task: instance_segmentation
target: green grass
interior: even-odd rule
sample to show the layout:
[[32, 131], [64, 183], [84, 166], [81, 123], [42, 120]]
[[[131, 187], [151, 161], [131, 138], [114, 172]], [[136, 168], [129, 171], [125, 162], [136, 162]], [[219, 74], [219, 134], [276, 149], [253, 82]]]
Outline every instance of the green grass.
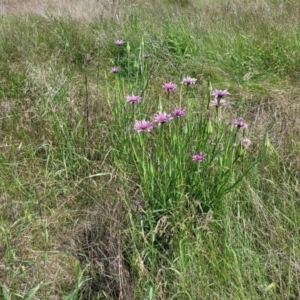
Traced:
[[[51, 8], [43, 16], [36, 14], [3, 15], [0, 21], [0, 108], [1, 141], [0, 165], [0, 299], [8, 299], [232, 299], [298, 299], [300, 295], [299, 269], [300, 257], [299, 222], [300, 218], [299, 195], [299, 76], [300, 39], [299, 18], [300, 6], [296, 0], [235, 1], [156, 1], [117, 2], [114, 7], [106, 4], [88, 18], [65, 12], [59, 15]], [[169, 112], [180, 106], [186, 109], [186, 116], [137, 135], [133, 130], [135, 120], [151, 120], [158, 110]], [[211, 89], [226, 89], [232, 94], [226, 97], [227, 105], [218, 110], [209, 106]], [[248, 124], [248, 129], [239, 131], [231, 126], [232, 120], [241, 116]], [[252, 145], [244, 152], [240, 153], [239, 139], [244, 135], [251, 139]], [[133, 93], [142, 96], [142, 102], [133, 105], [126, 102], [126, 96]], [[197, 82], [187, 90], [181, 83], [184, 76], [196, 77]], [[169, 94], [160, 87], [165, 82], [175, 82], [179, 87]], [[205, 160], [200, 163], [193, 162], [190, 157], [196, 152], [204, 152]], [[125, 46], [114, 45], [117, 38], [126, 41]], [[115, 75], [109, 71], [115, 65], [121, 71]], [[150, 57], [144, 60], [143, 53], [149, 53]]]

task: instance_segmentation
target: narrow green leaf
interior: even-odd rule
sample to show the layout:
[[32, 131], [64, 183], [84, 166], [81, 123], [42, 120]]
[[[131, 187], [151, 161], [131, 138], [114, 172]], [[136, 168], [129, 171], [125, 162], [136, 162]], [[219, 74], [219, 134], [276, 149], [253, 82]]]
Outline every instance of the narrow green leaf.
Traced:
[[23, 300], [29, 300], [33, 298], [33, 297], [39, 289], [40, 288], [40, 284], [38, 284], [38, 285], [27, 292], [23, 298]]
[[8, 290], [2, 285], [2, 293], [4, 300], [10, 300], [10, 298]]

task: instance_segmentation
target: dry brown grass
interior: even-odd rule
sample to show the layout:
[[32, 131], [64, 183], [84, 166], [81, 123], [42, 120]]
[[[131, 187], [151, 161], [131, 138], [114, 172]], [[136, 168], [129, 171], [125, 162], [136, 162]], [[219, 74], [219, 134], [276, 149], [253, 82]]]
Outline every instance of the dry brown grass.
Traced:
[[73, 18], [87, 19], [98, 18], [108, 14], [110, 15], [114, 15], [119, 6], [119, 0], [103, 0], [99, 1], [95, 0], [85, 0], [83, 1], [77, 0], [13, 0], [0, 0], [0, 14], [35, 14], [45, 16], [49, 13], [56, 15], [68, 15]]

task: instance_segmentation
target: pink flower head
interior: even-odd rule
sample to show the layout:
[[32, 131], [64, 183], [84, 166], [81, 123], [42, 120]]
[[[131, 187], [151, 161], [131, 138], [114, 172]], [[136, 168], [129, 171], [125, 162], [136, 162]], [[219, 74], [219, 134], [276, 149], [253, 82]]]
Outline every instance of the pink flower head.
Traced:
[[155, 122], [159, 124], [160, 125], [169, 121], [172, 119], [171, 115], [166, 113], [167, 112], [158, 112], [154, 117]]
[[238, 128], [238, 129], [241, 128], [247, 128], [248, 126], [248, 124], [244, 122], [242, 118], [237, 118], [239, 119], [235, 119], [233, 122], [234, 126]]
[[213, 98], [215, 99], [211, 101], [210, 105], [213, 106], [222, 106], [226, 105], [226, 101], [223, 99], [219, 99], [216, 97], [217, 98]]
[[148, 132], [152, 130], [153, 129], [153, 125], [150, 121], [142, 120], [138, 120], [135, 122], [134, 129], [134, 130], [138, 132], [142, 132], [146, 131]]
[[141, 97], [133, 94], [129, 95], [126, 97], [127, 102], [132, 103], [136, 103], [141, 101]]
[[221, 90], [215, 89], [214, 91], [213, 89], [212, 96], [214, 96], [216, 98], [221, 98], [227, 95], [231, 95], [230, 94], [227, 90]]
[[162, 86], [162, 88], [168, 91], [177, 89], [177, 85], [174, 83], [170, 82], [168, 83], [164, 83]]
[[184, 79], [183, 77], [183, 82], [186, 86], [187, 85], [195, 84], [197, 80], [196, 78], [186, 77]]
[[119, 71], [120, 70], [116, 67], [112, 67], [111, 70], [112, 73], [118, 73]]
[[116, 40], [115, 43], [116, 45], [120, 46], [124, 45], [124, 41], [122, 40]]
[[172, 111], [172, 115], [177, 117], [181, 117], [185, 115], [185, 110], [181, 108], [177, 108]]
[[200, 153], [196, 153], [192, 156], [192, 160], [197, 162], [201, 162], [203, 161], [205, 157], [203, 153], [201, 151]]
[[150, 57], [150, 54], [146, 53], [144, 53], [143, 57], [146, 59]]

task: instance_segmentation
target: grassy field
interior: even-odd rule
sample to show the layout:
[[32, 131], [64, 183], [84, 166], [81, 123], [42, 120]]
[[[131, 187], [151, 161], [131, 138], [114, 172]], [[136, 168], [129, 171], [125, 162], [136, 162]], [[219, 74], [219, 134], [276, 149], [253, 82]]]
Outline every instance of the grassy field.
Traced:
[[68, 1], [0, 0], [0, 126], [0, 299], [11, 300], [139, 299], [144, 300], [253, 299], [300, 299], [300, 189], [299, 185], [300, 123], [300, 3], [296, 0], [204, 0]]

